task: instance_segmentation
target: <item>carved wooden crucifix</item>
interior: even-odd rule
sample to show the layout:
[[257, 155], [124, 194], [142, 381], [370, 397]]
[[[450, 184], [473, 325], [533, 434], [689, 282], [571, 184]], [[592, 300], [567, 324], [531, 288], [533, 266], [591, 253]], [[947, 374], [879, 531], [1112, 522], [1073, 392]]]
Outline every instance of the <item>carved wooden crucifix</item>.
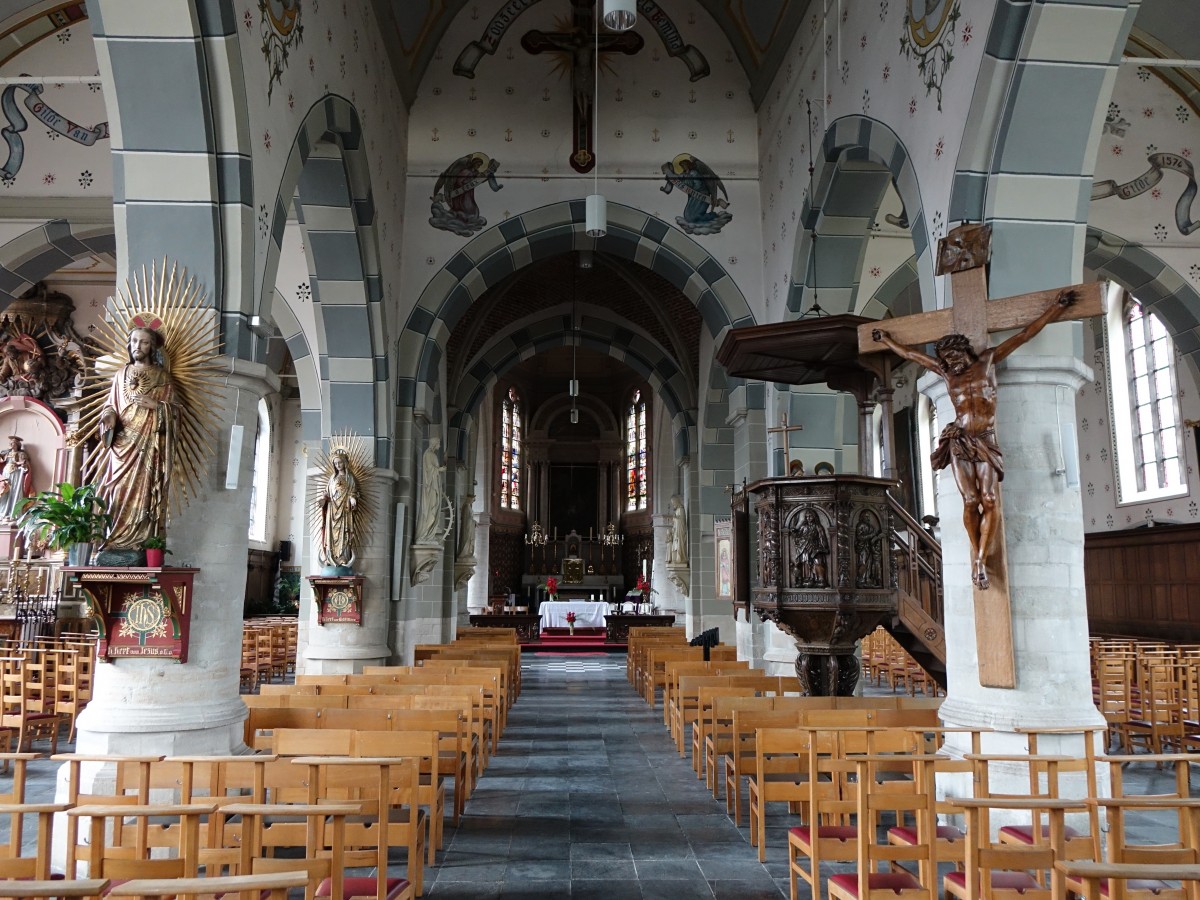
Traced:
[[804, 430], [803, 425], [789, 426], [787, 413], [782, 413], [780, 419], [780, 425], [774, 428], [767, 428], [767, 434], [783, 433], [783, 448], [785, 452], [785, 458], [784, 477], [790, 476], [791, 472], [790, 443], [790, 433]]
[[[939, 243], [937, 274], [950, 274], [953, 307], [862, 325], [858, 331], [860, 355], [888, 349], [939, 374], [947, 383], [957, 419], [945, 428], [931, 459], [936, 467], [950, 467], [964, 499], [964, 523], [971, 541], [979, 678], [982, 686], [1006, 688], [1016, 687], [1004, 527], [999, 485], [1003, 477], [1003, 460], [994, 430], [996, 396], [995, 365], [1052, 321], [1086, 318], [1104, 313], [1102, 287], [1098, 282], [989, 301], [986, 270], [990, 245], [990, 225], [961, 225]], [[988, 333], [1012, 329], [1022, 329], [995, 348], [989, 346]], [[915, 347], [937, 340], [936, 360]]]
[[570, 160], [572, 168], [581, 173], [590, 172], [596, 164], [593, 129], [593, 100], [596, 87], [596, 51], [601, 54], [618, 52], [628, 55], [637, 54], [645, 44], [643, 38], [633, 31], [616, 34], [601, 34], [597, 39], [594, 20], [594, 5], [600, 0], [572, 0], [572, 25], [566, 32], [529, 31], [521, 39], [522, 47], [531, 54], [554, 53], [560, 55], [557, 68], [569, 71], [572, 79], [573, 105], [573, 150]]

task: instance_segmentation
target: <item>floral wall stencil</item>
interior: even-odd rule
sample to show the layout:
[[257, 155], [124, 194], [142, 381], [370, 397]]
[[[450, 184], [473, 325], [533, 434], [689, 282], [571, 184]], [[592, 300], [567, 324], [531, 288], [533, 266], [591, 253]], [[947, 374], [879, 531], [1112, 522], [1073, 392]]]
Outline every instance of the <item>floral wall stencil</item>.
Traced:
[[907, 7], [904, 19], [904, 31], [900, 38], [901, 54], [907, 58], [915, 58], [928, 95], [936, 90], [938, 111], [942, 110], [942, 83], [954, 59], [956, 23], [961, 14], [960, 0], [907, 0]]
[[482, 216], [475, 198], [475, 189], [486, 183], [495, 193], [504, 187], [496, 181], [495, 175], [500, 163], [479, 151], [459, 158], [449, 165], [436, 182], [431, 204], [429, 224], [436, 228], [452, 232], [464, 237], [469, 237], [487, 225], [487, 219]]
[[688, 153], [682, 153], [660, 167], [667, 182], [659, 189], [668, 195], [677, 189], [687, 197], [682, 215], [675, 218], [678, 226], [687, 233], [693, 235], [709, 235], [719, 233], [734, 217], [726, 210], [729, 205], [728, 195], [720, 177], [703, 161]]
[[302, 43], [304, 27], [301, 22], [301, 0], [259, 0], [261, 22], [262, 52], [269, 66], [269, 78], [267, 94], [269, 103], [275, 83], [281, 83], [284, 71], [287, 67], [291, 50]]

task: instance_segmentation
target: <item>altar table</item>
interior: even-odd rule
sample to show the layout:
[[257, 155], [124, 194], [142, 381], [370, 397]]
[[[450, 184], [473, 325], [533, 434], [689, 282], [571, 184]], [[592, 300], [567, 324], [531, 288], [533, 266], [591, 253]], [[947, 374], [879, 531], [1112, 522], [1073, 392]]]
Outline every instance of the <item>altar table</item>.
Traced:
[[606, 602], [574, 600], [568, 601], [547, 601], [542, 602], [539, 610], [541, 618], [540, 623], [542, 629], [551, 628], [568, 628], [566, 613], [574, 611], [576, 618], [575, 627], [605, 628], [605, 616], [609, 613], [610, 605]]

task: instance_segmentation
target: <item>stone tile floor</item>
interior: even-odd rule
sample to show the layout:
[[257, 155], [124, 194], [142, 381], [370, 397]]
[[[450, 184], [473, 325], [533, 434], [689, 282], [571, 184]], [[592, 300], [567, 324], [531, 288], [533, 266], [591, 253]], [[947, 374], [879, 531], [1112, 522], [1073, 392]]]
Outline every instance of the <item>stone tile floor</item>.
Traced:
[[[508, 728], [457, 829], [447, 822], [445, 848], [426, 872], [426, 896], [439, 900], [447, 898], [670, 898], [676, 900], [713, 897], [746, 899], [787, 897], [786, 828], [795, 823], [781, 803], [768, 810], [767, 863], [759, 864], [745, 824], [737, 828], [690, 769], [690, 758], [679, 758], [663, 724], [661, 707], [651, 711], [625, 682], [625, 655], [571, 656], [533, 655], [523, 659], [523, 693], [510, 713]], [[1171, 775], [1148, 764], [1126, 767], [1128, 791], [1150, 793], [1172, 789]], [[29, 766], [28, 801], [51, 801], [59, 764], [43, 759]], [[1131, 840], [1146, 842], [1173, 839], [1175, 828], [1158, 816], [1136, 815], [1129, 826]], [[403, 875], [403, 861], [391, 865], [391, 875]], [[0, 840], [7, 840], [7, 819], [0, 820]], [[0, 790], [7, 788], [7, 779], [0, 775]], [[802, 884], [802, 900], [810, 900]], [[850, 869], [830, 867], [829, 873]]]

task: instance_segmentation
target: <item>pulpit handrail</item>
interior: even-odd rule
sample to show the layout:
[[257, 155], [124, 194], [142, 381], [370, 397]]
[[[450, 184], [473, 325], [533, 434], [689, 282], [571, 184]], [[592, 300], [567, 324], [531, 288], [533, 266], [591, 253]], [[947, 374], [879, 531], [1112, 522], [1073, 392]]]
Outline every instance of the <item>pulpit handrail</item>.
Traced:
[[919, 604], [927, 615], [938, 623], [943, 623], [942, 558], [941, 545], [899, 502], [889, 490], [887, 498], [894, 517], [890, 544], [902, 555], [907, 577], [901, 576], [901, 586]]

